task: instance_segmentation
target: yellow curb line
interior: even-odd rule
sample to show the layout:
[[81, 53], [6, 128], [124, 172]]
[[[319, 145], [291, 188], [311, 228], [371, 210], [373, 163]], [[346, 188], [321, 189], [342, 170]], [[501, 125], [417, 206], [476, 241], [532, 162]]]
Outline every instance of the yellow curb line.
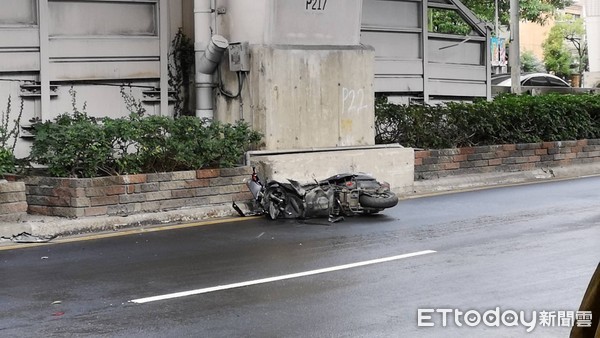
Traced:
[[76, 236], [67, 238], [59, 238], [46, 243], [21, 243], [12, 245], [2, 246], [0, 244], [0, 252], [3, 251], [51, 245], [56, 244], [70, 243], [84, 241], [89, 241], [93, 240], [117, 237], [146, 233], [189, 228], [219, 224], [230, 223], [261, 218], [261, 216], [247, 216], [249, 217], [229, 218], [212, 220], [174, 225], [160, 226], [149, 226], [149, 228], [139, 228], [119, 231], [111, 233], [101, 233], [89, 235]]

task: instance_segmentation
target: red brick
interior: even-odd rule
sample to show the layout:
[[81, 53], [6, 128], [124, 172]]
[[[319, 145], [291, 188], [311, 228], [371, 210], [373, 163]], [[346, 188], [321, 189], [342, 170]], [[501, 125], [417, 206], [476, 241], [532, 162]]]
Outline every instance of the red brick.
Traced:
[[38, 215], [52, 215], [52, 211], [50, 207], [46, 206], [34, 205], [29, 205], [27, 209], [28, 213]]
[[202, 169], [196, 171], [196, 176], [198, 179], [207, 178], [215, 178], [220, 176], [220, 170], [218, 169]]
[[18, 180], [19, 178], [19, 176], [18, 175], [10, 174], [4, 174], [3, 177], [6, 180], [10, 182], [14, 182]]
[[70, 205], [70, 201], [71, 197], [66, 196], [64, 197], [49, 197], [47, 201], [49, 206], [54, 206], [69, 207]]
[[541, 161], [541, 157], [539, 156], [529, 156], [528, 158], [528, 162], [539, 162]]
[[172, 196], [172, 198], [176, 199], [181, 198], [186, 198], [195, 197], [195, 189], [182, 189], [178, 190], [174, 190], [171, 192]]
[[443, 166], [444, 170], [460, 169], [460, 163], [456, 162], [452, 163], [444, 163]]
[[502, 159], [498, 158], [496, 159], [490, 159], [489, 162], [489, 166], [494, 166], [501, 165], [502, 163]]
[[414, 152], [415, 156], [415, 159], [422, 158], [430, 157], [431, 152], [429, 151], [416, 151]]
[[509, 157], [511, 155], [511, 151], [505, 150], [500, 150], [495, 152], [495, 157], [498, 158], [502, 158]]
[[575, 153], [568, 153], [566, 154], [565, 155], [565, 159], [573, 159], [577, 157], [577, 154]]
[[579, 152], [583, 151], [583, 146], [576, 146], [571, 148], [571, 152], [575, 153], [579, 153]]
[[581, 146], [581, 147], [589, 145], [588, 144], [588, 140], [586, 139], [582, 139], [584, 140], [578, 140], [577, 142], [577, 146]]
[[555, 142], [543, 142], [542, 144], [542, 148], [545, 149], [550, 149], [555, 148]]
[[521, 169], [520, 170], [526, 171], [535, 169], [535, 163], [522, 163], [524, 164], [520, 164], [517, 166]]
[[459, 151], [461, 155], [466, 155], [473, 154], [475, 153], [475, 149], [472, 147], [465, 147], [463, 148], [459, 148]]
[[102, 187], [88, 187], [90, 188], [85, 188], [85, 192], [87, 197], [93, 197], [102, 196], [106, 196], [106, 193], [104, 188]]
[[147, 175], [145, 174], [135, 174], [133, 175], [128, 175], [118, 176], [119, 178], [118, 182], [124, 184], [133, 184], [146, 183], [147, 181]]
[[546, 149], [536, 149], [535, 151], [535, 155], [546, 155], [548, 154], [548, 150]]
[[187, 188], [191, 188], [208, 187], [209, 185], [209, 180], [207, 179], [200, 179], [196, 180], [190, 180], [186, 181], [185, 186]]
[[249, 192], [243, 192], [232, 195], [232, 199], [234, 201], [246, 201], [251, 200], [253, 199], [253, 195]]
[[94, 207], [86, 208], [84, 211], [84, 216], [95, 216], [106, 215], [108, 211], [108, 207], [106, 206], [96, 206], [98, 207]]
[[119, 196], [117, 195], [113, 195], [111, 196], [107, 196], [91, 197], [90, 199], [92, 207], [93, 206], [99, 206], [117, 204], [119, 203]]
[[107, 177], [97, 177], [90, 179], [89, 186], [92, 187], [105, 187], [113, 185], [118, 182], [118, 180], [116, 176], [111, 176]]
[[516, 144], [504, 144], [503, 146], [502, 144], [502, 149], [505, 151], [512, 151], [516, 150]]
[[116, 195], [125, 194], [127, 189], [125, 185], [113, 185], [115, 186], [111, 186], [104, 188], [106, 195], [110, 196], [112, 195]]
[[453, 157], [453, 161], [455, 162], [459, 162], [466, 161], [468, 157], [468, 155], [467, 154], [464, 154], [460, 155], [454, 155]]
[[93, 197], [108, 196], [124, 194], [127, 192], [127, 187], [124, 185], [114, 185], [110, 186], [102, 187], [97, 187], [85, 188], [86, 196], [89, 197]]

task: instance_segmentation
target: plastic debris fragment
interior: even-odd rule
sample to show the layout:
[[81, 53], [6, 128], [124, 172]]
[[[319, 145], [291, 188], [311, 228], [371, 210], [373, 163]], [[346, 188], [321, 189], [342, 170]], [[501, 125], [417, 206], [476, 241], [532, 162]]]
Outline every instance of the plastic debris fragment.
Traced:
[[16, 235], [14, 235], [11, 237], [0, 237], [1, 240], [6, 240], [18, 243], [46, 243], [53, 239], [57, 237], [56, 235], [40, 236], [33, 235], [29, 233], [25, 232], [21, 233]]

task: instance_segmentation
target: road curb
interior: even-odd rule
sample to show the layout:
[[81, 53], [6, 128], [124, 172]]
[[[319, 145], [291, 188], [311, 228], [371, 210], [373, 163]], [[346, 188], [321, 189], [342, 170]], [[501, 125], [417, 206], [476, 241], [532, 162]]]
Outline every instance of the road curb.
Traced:
[[[69, 219], [60, 217], [25, 215], [19, 220], [14, 222], [1, 222], [0, 227], [0, 237], [10, 238], [21, 233], [26, 232], [36, 236], [67, 236], [127, 229], [173, 225], [215, 219], [221, 219], [238, 216], [229, 203], [219, 205], [152, 213], [137, 214], [126, 216], [101, 216]], [[537, 169], [532, 171], [514, 172], [502, 172], [468, 175], [452, 176], [414, 182], [412, 193], [400, 195], [403, 199], [414, 198], [434, 195], [528, 183], [544, 182], [600, 175], [600, 162], [591, 164]], [[245, 212], [248, 207], [242, 206]]]
[[[229, 203], [211, 206], [152, 213], [137, 214], [126, 216], [100, 216], [70, 219], [59, 217], [28, 215], [17, 222], [4, 223], [0, 225], [0, 237], [10, 238], [15, 235], [25, 232], [37, 236], [68, 236], [80, 234], [110, 231], [116, 231], [126, 229], [195, 222], [214, 219], [223, 219], [237, 215]], [[247, 210], [243, 205], [241, 208]]]
[[498, 172], [468, 175], [450, 176], [435, 179], [415, 181], [413, 187], [413, 193], [408, 197], [415, 197], [443, 193], [447, 193], [512, 185], [527, 183], [546, 182], [556, 180], [572, 179], [577, 178], [600, 175], [600, 163], [593, 163], [591, 164], [566, 166], [562, 167], [542, 168], [530, 171], [508, 172]]

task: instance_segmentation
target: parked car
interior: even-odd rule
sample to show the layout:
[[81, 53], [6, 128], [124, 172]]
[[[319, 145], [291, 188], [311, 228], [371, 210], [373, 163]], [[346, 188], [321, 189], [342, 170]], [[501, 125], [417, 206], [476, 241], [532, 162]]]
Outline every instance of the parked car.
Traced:
[[[546, 87], [571, 87], [567, 82], [556, 76], [551, 74], [545, 73], [526, 73], [520, 75], [521, 86]], [[498, 74], [492, 76], [491, 82], [492, 86], [509, 87], [511, 86], [511, 74]]]

